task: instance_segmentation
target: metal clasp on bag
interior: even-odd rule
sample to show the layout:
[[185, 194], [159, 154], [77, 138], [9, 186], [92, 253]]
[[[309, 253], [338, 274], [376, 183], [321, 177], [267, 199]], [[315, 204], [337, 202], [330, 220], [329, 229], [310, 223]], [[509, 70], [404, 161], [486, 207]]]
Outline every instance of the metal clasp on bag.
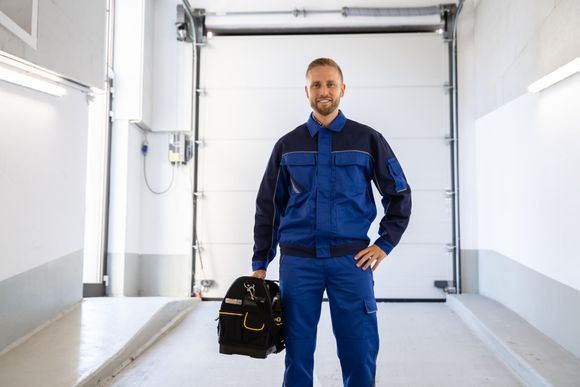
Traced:
[[249, 294], [252, 301], [255, 301], [255, 284], [252, 284], [244, 283], [244, 286], [246, 290]]

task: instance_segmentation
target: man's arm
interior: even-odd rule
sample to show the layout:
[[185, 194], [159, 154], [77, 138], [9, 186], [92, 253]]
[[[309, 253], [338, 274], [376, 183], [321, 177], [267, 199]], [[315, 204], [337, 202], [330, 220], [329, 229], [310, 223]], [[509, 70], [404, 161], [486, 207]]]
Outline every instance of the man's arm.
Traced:
[[379, 231], [380, 237], [373, 243], [389, 254], [399, 242], [402, 235], [408, 225], [411, 212], [411, 190], [401, 167], [396, 157], [384, 137], [379, 132], [378, 134], [374, 157], [375, 162], [373, 179], [382, 197], [381, 202], [385, 211], [383, 217], [380, 222]]
[[287, 184], [285, 182], [285, 177], [280, 165], [282, 148], [279, 140], [275, 145], [270, 157], [257, 194], [254, 233], [254, 244], [252, 262], [252, 271], [265, 270], [276, 254], [276, 250], [278, 241], [278, 230], [280, 218], [280, 214], [284, 211], [288, 198]]

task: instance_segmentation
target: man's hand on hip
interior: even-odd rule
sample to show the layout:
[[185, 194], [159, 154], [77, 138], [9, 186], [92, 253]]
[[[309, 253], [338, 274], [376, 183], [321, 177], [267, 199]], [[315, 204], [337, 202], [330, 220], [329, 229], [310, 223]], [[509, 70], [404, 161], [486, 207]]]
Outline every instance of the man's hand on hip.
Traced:
[[262, 279], [265, 279], [266, 275], [266, 271], [264, 270], [258, 270], [253, 272], [252, 276], [255, 277]]
[[367, 268], [371, 267], [371, 271], [374, 272], [381, 262], [387, 255], [381, 248], [374, 244], [360, 251], [355, 255], [354, 259], [359, 261], [356, 266], [361, 267], [363, 264], [362, 270], [366, 270]]

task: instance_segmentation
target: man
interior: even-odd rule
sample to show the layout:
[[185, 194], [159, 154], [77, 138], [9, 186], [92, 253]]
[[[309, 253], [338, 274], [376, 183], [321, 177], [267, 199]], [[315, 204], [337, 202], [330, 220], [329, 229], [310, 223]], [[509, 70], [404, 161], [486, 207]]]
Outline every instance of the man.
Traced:
[[[408, 224], [411, 210], [411, 192], [403, 172], [393, 152], [382, 135], [371, 128], [346, 118], [338, 107], [346, 89], [340, 67], [330, 58], [319, 58], [309, 64], [306, 74], [306, 95], [313, 110], [307, 122], [280, 138], [275, 144], [257, 195], [254, 234], [255, 243], [252, 264], [254, 277], [265, 278], [267, 266], [275, 256], [278, 242], [281, 250], [280, 277], [286, 347], [284, 387], [312, 387], [316, 332], [324, 289], [328, 295], [334, 334], [336, 338], [344, 385], [350, 387], [374, 386], [379, 341], [372, 273], [397, 244]], [[369, 247], [368, 230], [376, 215], [371, 182], [375, 183], [381, 195], [385, 211], [379, 227], [380, 236]]]

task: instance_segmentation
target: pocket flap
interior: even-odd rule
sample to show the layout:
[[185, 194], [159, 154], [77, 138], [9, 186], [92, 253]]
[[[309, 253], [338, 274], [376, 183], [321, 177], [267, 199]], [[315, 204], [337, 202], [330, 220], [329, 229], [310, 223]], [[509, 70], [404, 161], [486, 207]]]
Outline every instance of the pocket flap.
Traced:
[[334, 162], [335, 160], [335, 165], [359, 165], [366, 166], [368, 163], [369, 156], [364, 153], [358, 152], [339, 152], [335, 154]]
[[393, 175], [396, 176], [401, 176], [402, 174], [402, 169], [397, 159], [393, 158], [391, 158], [388, 160], [388, 164]]
[[407, 189], [407, 183], [403, 174], [401, 166], [396, 158], [391, 158], [387, 160], [388, 164], [388, 168], [391, 175], [395, 183], [395, 188], [396, 192], [400, 192]]
[[283, 156], [282, 163], [284, 165], [315, 165], [316, 158], [314, 153], [291, 153]]
[[367, 314], [376, 313], [377, 311], [377, 307], [376, 300], [373, 298], [366, 298], [364, 299], [365, 309]]

